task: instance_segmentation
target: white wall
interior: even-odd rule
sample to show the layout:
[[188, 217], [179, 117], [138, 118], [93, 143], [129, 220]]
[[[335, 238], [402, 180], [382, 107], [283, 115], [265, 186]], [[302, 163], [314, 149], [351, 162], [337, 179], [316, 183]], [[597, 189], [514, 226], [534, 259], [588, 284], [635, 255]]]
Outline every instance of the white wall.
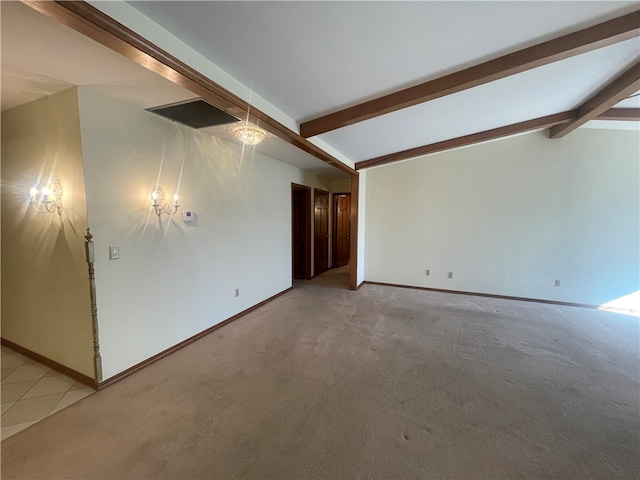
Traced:
[[[560, 140], [549, 140], [545, 132], [538, 132], [368, 170], [366, 179], [366, 280], [427, 287], [591, 304], [597, 305], [634, 292], [640, 288], [639, 243], [639, 179], [640, 137], [639, 132], [581, 129]], [[556, 279], [562, 280], [562, 287], [553, 286]], [[446, 278], [449, 271], [454, 271], [454, 279]], [[427, 268], [431, 270], [431, 276], [424, 275]]]
[[[317, 179], [291, 166], [162, 118], [106, 96], [97, 87], [80, 87], [79, 99], [89, 222], [96, 246], [96, 278], [104, 378], [108, 378], [290, 287], [292, 283], [291, 248], [291, 182], [319, 186]], [[182, 210], [193, 210], [197, 219], [191, 224], [183, 223], [181, 215], [157, 217], [150, 207], [150, 193], [158, 178], [169, 201], [179, 182]], [[120, 260], [108, 260], [108, 245], [120, 246]], [[233, 296], [235, 288], [240, 288], [240, 297]]]
[[366, 277], [367, 260], [366, 255], [366, 242], [367, 232], [366, 227], [367, 203], [367, 180], [368, 170], [361, 170], [359, 173], [359, 191], [358, 214], [358, 245], [356, 286], [358, 286], [365, 281]]
[[[84, 237], [87, 223], [76, 88], [71, 89], [2, 112], [2, 337], [14, 343], [87, 376], [93, 378], [93, 348], [88, 273], [84, 250]], [[29, 191], [35, 184], [40, 183], [39, 189], [59, 179], [63, 187], [62, 214], [38, 213], [29, 206]]]

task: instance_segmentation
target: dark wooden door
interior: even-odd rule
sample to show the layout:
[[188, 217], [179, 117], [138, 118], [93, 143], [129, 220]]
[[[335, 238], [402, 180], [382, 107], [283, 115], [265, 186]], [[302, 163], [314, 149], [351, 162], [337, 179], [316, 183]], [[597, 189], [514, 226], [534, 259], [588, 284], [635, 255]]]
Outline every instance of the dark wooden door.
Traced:
[[292, 263], [293, 277], [307, 279], [311, 277], [311, 252], [310, 248], [311, 242], [310, 225], [311, 227], [310, 214], [310, 189], [307, 187], [292, 185]]
[[314, 275], [319, 275], [329, 269], [329, 193], [325, 191], [316, 189], [314, 192]]
[[334, 194], [334, 233], [335, 237], [334, 248], [334, 267], [340, 267], [349, 264], [350, 248], [350, 194]]

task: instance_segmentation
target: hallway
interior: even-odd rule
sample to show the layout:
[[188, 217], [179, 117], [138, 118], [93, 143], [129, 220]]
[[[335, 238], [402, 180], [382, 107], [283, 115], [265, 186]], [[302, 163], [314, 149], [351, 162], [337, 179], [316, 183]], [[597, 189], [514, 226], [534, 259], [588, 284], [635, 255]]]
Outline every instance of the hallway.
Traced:
[[309, 280], [297, 279], [294, 280], [294, 288], [301, 285], [313, 285], [313, 286], [330, 288], [349, 289], [349, 265], [344, 265], [346, 266], [331, 269]]

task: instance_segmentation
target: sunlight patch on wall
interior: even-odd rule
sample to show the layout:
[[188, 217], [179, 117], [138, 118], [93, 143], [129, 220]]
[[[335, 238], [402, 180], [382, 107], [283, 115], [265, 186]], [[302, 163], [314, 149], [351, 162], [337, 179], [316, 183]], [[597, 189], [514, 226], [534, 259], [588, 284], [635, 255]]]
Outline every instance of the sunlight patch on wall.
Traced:
[[640, 317], [640, 289], [638, 291], [603, 304], [599, 306], [599, 310], [607, 310], [634, 316]]

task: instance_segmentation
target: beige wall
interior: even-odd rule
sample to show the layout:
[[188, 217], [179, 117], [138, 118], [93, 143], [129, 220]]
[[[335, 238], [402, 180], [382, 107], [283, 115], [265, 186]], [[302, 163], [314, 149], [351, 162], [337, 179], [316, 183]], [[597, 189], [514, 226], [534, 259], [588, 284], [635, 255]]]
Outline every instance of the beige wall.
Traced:
[[345, 179], [338, 179], [330, 181], [330, 188], [332, 192], [341, 193], [346, 193], [351, 191], [351, 178], [347, 178]]
[[[2, 113], [2, 214], [1, 275], [2, 337], [70, 368], [93, 378], [92, 332], [87, 267], [84, 255], [84, 235], [87, 223], [78, 111], [77, 90], [73, 88]], [[44, 183], [60, 178], [64, 191], [62, 215], [35, 212], [27, 203], [30, 188], [40, 179]]]

